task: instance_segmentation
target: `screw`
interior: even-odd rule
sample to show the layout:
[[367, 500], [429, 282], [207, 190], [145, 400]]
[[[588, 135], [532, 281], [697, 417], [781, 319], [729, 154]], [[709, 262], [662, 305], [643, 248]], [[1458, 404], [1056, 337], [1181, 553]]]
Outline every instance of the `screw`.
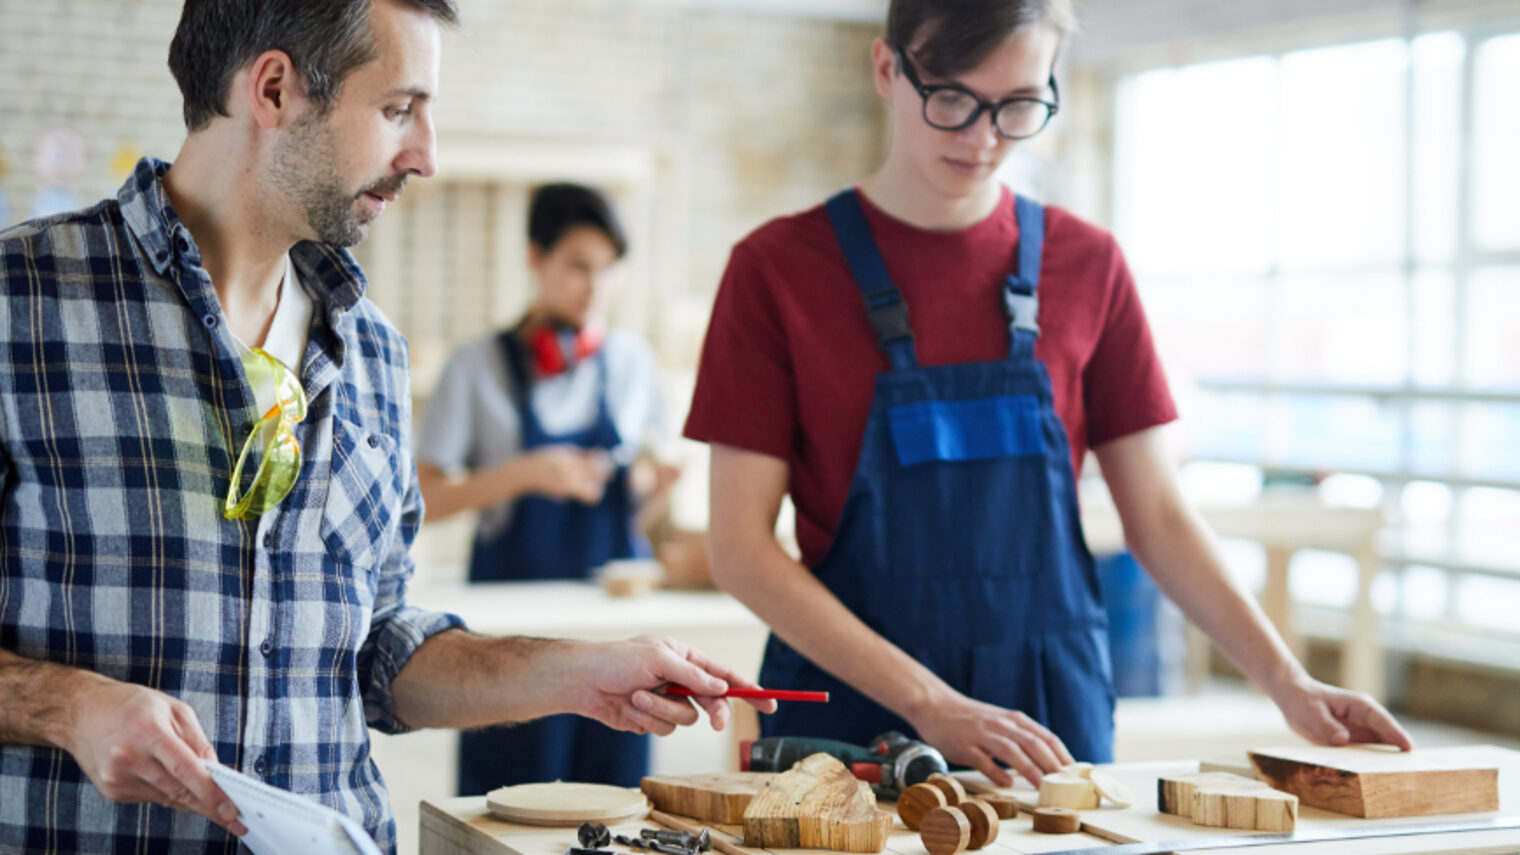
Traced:
[[609, 829], [603, 824], [593, 824], [588, 822], [579, 826], [577, 833], [579, 841], [583, 847], [590, 849], [605, 849], [611, 841], [611, 835]]
[[645, 840], [653, 840], [666, 844], [675, 845], [687, 850], [706, 851], [711, 847], [710, 830], [704, 829], [699, 833], [676, 830], [652, 829], [642, 829], [640, 833]]

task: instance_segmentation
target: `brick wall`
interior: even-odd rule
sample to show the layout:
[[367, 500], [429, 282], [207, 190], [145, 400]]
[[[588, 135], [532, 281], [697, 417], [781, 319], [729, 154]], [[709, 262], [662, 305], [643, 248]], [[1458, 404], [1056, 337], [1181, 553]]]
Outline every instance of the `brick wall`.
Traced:
[[[818, 201], [829, 191], [868, 171], [880, 157], [883, 121], [868, 75], [868, 46], [879, 25], [643, 0], [463, 0], [464, 27], [445, 36], [441, 96], [436, 108], [441, 152], [446, 159], [451, 140], [466, 138], [487, 146], [521, 141], [621, 147], [646, 159], [653, 167], [615, 188], [626, 207], [635, 248], [615, 317], [651, 335], [671, 367], [687, 366], [695, 357], [710, 301], [732, 242], [771, 216]], [[176, 0], [0, 0], [0, 192], [7, 198], [6, 224], [32, 217], [35, 202], [61, 184], [82, 206], [114, 192], [123, 177], [121, 167], [137, 152], [171, 159], [184, 138], [178, 93], [164, 63], [180, 5]], [[471, 293], [440, 294], [466, 323], [421, 314], [430, 290], [455, 287], [457, 276], [442, 274], [375, 291], [376, 299], [420, 347], [419, 393], [451, 344], [520, 309], [521, 293], [487, 313], [465, 311], [479, 299]], [[71, 128], [85, 144], [81, 170], [62, 181], [45, 181], [33, 167], [38, 137], [53, 128]], [[521, 188], [451, 180], [449, 196], [521, 199]], [[514, 244], [510, 254], [486, 245], [482, 262], [517, 276], [522, 266]], [[472, 229], [496, 229], [503, 209], [481, 219], [478, 207], [448, 215]], [[438, 232], [402, 235], [391, 234], [414, 251], [438, 244]], [[389, 264], [383, 249], [365, 245], [358, 252], [372, 266]]]

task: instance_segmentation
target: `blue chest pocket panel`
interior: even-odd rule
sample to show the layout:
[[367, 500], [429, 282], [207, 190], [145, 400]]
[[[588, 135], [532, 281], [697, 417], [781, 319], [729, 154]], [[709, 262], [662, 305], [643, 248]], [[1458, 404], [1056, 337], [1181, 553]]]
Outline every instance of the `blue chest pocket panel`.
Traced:
[[1032, 394], [961, 401], [929, 401], [893, 407], [888, 412], [893, 440], [899, 464], [907, 467], [933, 461], [967, 461], [1043, 454], [1045, 450], [1038, 398]]

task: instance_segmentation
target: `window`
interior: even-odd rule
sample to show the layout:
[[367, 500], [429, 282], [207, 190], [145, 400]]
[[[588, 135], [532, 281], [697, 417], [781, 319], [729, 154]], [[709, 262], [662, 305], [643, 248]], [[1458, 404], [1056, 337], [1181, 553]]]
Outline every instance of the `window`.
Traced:
[[[1115, 226], [1135, 271], [1159, 343], [1187, 415], [1194, 460], [1255, 465], [1268, 474], [1349, 473], [1375, 485], [1357, 493], [1387, 509], [1397, 534], [1385, 549], [1395, 575], [1376, 591], [1379, 606], [1411, 623], [1453, 624], [1473, 634], [1520, 633], [1511, 608], [1520, 596], [1520, 391], [1520, 110], [1514, 109], [1514, 82], [1520, 79], [1520, 35], [1453, 30], [1141, 71], [1122, 78], [1117, 89]], [[1293, 583], [1309, 602], [1341, 603], [1346, 597], [1341, 571], [1304, 561]]]

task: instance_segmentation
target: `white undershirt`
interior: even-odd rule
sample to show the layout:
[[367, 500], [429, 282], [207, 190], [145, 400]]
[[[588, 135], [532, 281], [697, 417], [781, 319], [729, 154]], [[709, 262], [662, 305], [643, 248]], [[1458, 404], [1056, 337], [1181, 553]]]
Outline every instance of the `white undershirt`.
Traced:
[[[300, 375], [313, 313], [313, 305], [310, 297], [299, 283], [293, 262], [287, 252], [285, 273], [280, 287], [277, 306], [263, 345], [264, 350]], [[272, 387], [253, 389], [258, 412], [263, 413], [275, 406], [276, 391]], [[239, 344], [246, 348], [249, 344], [238, 339]]]

